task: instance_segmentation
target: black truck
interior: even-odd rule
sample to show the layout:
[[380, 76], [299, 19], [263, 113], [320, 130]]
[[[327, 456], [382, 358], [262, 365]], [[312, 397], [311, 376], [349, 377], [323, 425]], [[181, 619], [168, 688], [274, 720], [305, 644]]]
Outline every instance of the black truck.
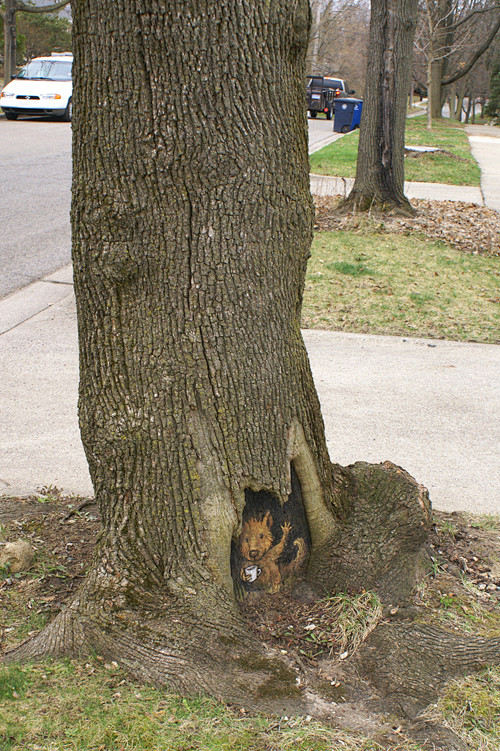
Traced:
[[345, 80], [339, 78], [327, 77], [316, 75], [307, 76], [306, 89], [307, 108], [311, 117], [315, 118], [318, 112], [322, 112], [326, 114], [327, 120], [331, 120], [334, 112], [335, 102], [335, 98], [349, 96], [355, 93], [354, 90], [349, 89]]

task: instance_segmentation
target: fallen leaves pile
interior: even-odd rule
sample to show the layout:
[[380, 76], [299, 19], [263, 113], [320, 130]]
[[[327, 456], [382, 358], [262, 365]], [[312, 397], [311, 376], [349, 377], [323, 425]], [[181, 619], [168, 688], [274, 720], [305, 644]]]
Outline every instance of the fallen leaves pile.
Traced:
[[315, 229], [321, 231], [344, 230], [358, 232], [382, 232], [408, 235], [416, 233], [434, 241], [441, 241], [461, 251], [477, 255], [500, 256], [500, 213], [492, 209], [465, 202], [443, 201], [434, 201], [419, 199], [411, 199], [411, 204], [418, 212], [415, 217], [386, 217], [379, 213], [352, 213], [340, 216], [336, 211], [342, 199], [338, 197], [322, 197], [314, 196], [314, 200], [316, 212]]

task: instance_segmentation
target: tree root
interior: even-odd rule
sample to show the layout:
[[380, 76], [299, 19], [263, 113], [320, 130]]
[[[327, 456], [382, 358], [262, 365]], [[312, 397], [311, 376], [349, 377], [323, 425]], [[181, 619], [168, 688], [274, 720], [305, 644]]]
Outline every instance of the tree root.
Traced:
[[413, 721], [424, 708], [437, 699], [441, 689], [450, 679], [475, 672], [487, 666], [500, 664], [500, 637], [486, 639], [471, 635], [466, 637], [432, 622], [419, 622], [405, 620], [382, 623], [372, 632], [355, 657], [356, 668], [384, 698], [389, 705]]
[[[135, 680], [165, 687], [182, 695], [205, 693], [253, 712], [283, 715], [309, 715], [344, 729], [360, 731], [375, 739], [390, 738], [395, 733], [387, 719], [387, 713], [399, 715], [404, 734], [416, 740], [425, 748], [465, 751], [466, 745], [449, 730], [419, 717], [426, 706], [435, 700], [448, 679], [500, 663], [500, 639], [467, 638], [433, 623], [410, 619], [382, 621], [350, 660], [323, 661], [317, 670], [263, 645], [232, 612], [225, 610], [226, 626], [200, 618], [199, 612], [176, 614], [175, 609], [106, 611], [102, 608], [82, 607], [76, 598], [42, 633], [5, 655], [6, 662], [40, 660], [45, 657], [80, 656], [96, 653], [109, 661], [115, 660]], [[328, 680], [329, 673], [338, 677], [340, 681]]]
[[194, 600], [188, 609], [185, 602], [175, 602], [152, 609], [108, 608], [105, 603], [98, 606], [92, 599], [83, 598], [81, 590], [73, 601], [40, 633], [4, 655], [5, 663], [39, 661], [45, 658], [80, 657], [97, 654], [109, 661], [116, 661], [133, 680], [165, 687], [186, 697], [204, 693], [223, 701], [236, 704], [252, 711], [285, 714], [308, 714], [308, 705], [298, 686], [297, 671], [262, 644], [248, 629], [239, 616], [237, 609], [222, 601], [217, 610], [210, 610]]
[[[500, 663], [500, 640], [460, 635], [430, 620], [421, 620], [420, 609], [404, 608], [387, 608], [394, 617], [379, 624], [349, 660], [325, 661], [315, 668], [265, 645], [251, 631], [229, 593], [196, 567], [185, 566], [184, 576], [145, 585], [139, 571], [135, 579], [123, 570], [121, 559], [103, 544], [85, 581], [64, 610], [41, 633], [4, 656], [7, 662], [97, 654], [109, 661], [117, 661], [132, 679], [165, 687], [182, 695], [208, 694], [252, 712], [309, 715], [344, 728], [361, 730], [374, 738], [392, 735], [386, 719], [388, 711], [400, 715], [405, 732], [425, 747], [464, 751], [465, 745], [449, 731], [421, 718], [421, 712], [436, 699], [448, 679]], [[396, 604], [411, 591], [430, 525], [430, 506], [427, 492], [402, 469], [386, 461], [378, 466], [359, 462], [347, 468], [334, 467], [337, 506], [347, 509], [326, 549], [314, 550], [308, 577], [318, 591], [377, 589], [385, 603]], [[340, 678], [342, 686], [324, 675]]]
[[[414, 740], [427, 750], [466, 751], [468, 745], [449, 729], [425, 717], [424, 711], [430, 703], [435, 703], [448, 680], [500, 663], [500, 638], [484, 639], [472, 636], [465, 637], [433, 623], [406, 620], [400, 621], [383, 621], [370, 635], [354, 656], [345, 661], [327, 660], [322, 663], [320, 672], [310, 678], [310, 688], [320, 694], [327, 706], [316, 701], [318, 714], [324, 721], [328, 720], [352, 730], [354, 721], [360, 723], [364, 731], [371, 730], [371, 736], [380, 743], [394, 742], [393, 731], [387, 724], [387, 715], [398, 716], [402, 735]], [[328, 718], [328, 699], [334, 701]]]
[[409, 737], [420, 744], [424, 748], [430, 751], [471, 751], [469, 746], [452, 731], [450, 729], [434, 723], [422, 720], [416, 722], [409, 726], [408, 731]]
[[372, 192], [363, 193], [353, 190], [336, 208], [335, 213], [340, 216], [355, 213], [379, 213], [385, 216], [400, 217], [413, 217], [418, 213], [412, 206], [407, 198], [403, 196], [399, 199], [380, 196]]

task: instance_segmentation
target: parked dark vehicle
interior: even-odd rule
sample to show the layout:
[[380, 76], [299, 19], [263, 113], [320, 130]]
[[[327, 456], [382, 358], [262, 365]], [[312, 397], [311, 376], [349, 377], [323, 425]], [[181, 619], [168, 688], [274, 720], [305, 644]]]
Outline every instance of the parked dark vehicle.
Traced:
[[354, 90], [349, 89], [345, 80], [339, 78], [335, 78], [314, 75], [308, 76], [306, 86], [307, 108], [311, 117], [315, 118], [318, 112], [322, 112], [326, 114], [327, 120], [331, 120], [334, 112], [335, 102], [335, 98], [348, 96], [354, 94]]

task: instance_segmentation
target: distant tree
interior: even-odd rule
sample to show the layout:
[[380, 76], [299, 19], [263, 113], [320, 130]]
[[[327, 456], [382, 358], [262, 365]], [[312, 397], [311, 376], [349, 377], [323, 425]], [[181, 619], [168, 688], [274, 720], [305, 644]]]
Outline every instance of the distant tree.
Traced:
[[306, 59], [306, 68], [308, 73], [319, 73], [325, 75], [335, 74], [347, 80], [350, 86], [355, 88], [357, 94], [362, 95], [365, 87], [366, 57], [368, 38], [370, 9], [368, 0], [315, 0], [311, 3], [312, 13], [312, 26], [308, 51]]
[[36, 56], [49, 54], [53, 51], [66, 51], [71, 50], [71, 24], [67, 19], [61, 18], [56, 12], [51, 13], [35, 14], [20, 12], [17, 19], [18, 38], [21, 34], [24, 38], [24, 58], [18, 59], [16, 63], [21, 64], [25, 58], [29, 59]]
[[444, 87], [455, 83], [466, 76], [491, 45], [500, 28], [500, 4], [494, 0], [471, 0], [467, 3], [460, 0], [421, 0], [418, 29], [415, 39], [416, 53], [425, 59], [425, 85], [428, 96], [428, 124], [431, 128], [431, 118], [440, 117], [444, 99], [443, 92]]
[[468, 74], [453, 84], [447, 86], [445, 90], [446, 100], [449, 106], [449, 116], [457, 121], [474, 122], [478, 103], [483, 111], [490, 89], [490, 75], [486, 67], [484, 57], [484, 55], [475, 65]]
[[490, 93], [489, 100], [485, 108], [485, 114], [490, 117], [500, 121], [500, 56], [494, 64], [491, 72], [490, 85]]
[[365, 210], [376, 207], [385, 211], [410, 214], [414, 212], [404, 193], [404, 146], [407, 98], [410, 88], [413, 37], [416, 25], [418, 0], [372, 0], [366, 81], [366, 87], [360, 131], [356, 177], [354, 186], [340, 210], [352, 209]]

